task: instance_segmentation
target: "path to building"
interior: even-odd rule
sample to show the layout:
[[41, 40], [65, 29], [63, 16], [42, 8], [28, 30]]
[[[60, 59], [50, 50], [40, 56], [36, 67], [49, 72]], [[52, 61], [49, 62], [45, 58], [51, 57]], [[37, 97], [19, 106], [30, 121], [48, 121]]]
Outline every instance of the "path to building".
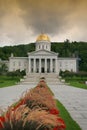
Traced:
[[0, 108], [6, 108], [11, 105], [15, 102], [19, 100], [17, 99], [21, 99], [19, 98], [28, 90], [36, 86], [34, 85], [36, 84], [28, 84], [30, 85], [26, 84], [24, 85], [20, 84], [22, 85], [17, 85], [12, 87], [0, 88]]
[[[69, 112], [73, 118], [78, 123], [82, 129], [83, 130], [87, 130], [87, 90], [81, 89], [76, 88], [67, 86], [68, 85], [60, 84], [60, 82], [57, 86], [57, 84], [53, 85], [52, 84], [48, 84], [51, 89], [54, 93], [56, 98], [60, 100], [60, 101], [65, 107]], [[13, 87], [1, 88], [0, 89], [0, 107], [7, 107], [7, 106], [12, 104], [14, 102], [18, 100], [23, 93], [24, 92], [28, 89], [32, 88], [36, 86], [36, 84], [20, 84], [22, 85], [17, 85]]]

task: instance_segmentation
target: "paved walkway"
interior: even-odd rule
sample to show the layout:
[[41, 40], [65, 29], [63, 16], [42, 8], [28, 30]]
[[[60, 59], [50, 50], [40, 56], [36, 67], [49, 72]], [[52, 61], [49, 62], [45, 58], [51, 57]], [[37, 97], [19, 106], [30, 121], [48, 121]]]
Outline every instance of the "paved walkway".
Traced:
[[[49, 85], [49, 86], [54, 93], [55, 94], [55, 98], [59, 99], [60, 101], [66, 108], [69, 112], [73, 118], [78, 123], [82, 129], [83, 130], [87, 130], [87, 90], [80, 89], [72, 87], [71, 87], [64, 85]], [[14, 102], [17, 101], [26, 90], [32, 88], [36, 86], [35, 84], [30, 84], [32, 85], [28, 84], [30, 85], [17, 85], [13, 87], [1, 88], [0, 89], [0, 109], [2, 106], [2, 108], [6, 107], [10, 105]]]
[[6, 108], [12, 104], [16, 101], [19, 101], [17, 100], [21, 98], [19, 97], [23, 96], [21, 95], [25, 93], [24, 92], [28, 91], [27, 90], [32, 88], [35, 87], [35, 84], [30, 84], [32, 85], [17, 85], [12, 87], [0, 88], [0, 108]]

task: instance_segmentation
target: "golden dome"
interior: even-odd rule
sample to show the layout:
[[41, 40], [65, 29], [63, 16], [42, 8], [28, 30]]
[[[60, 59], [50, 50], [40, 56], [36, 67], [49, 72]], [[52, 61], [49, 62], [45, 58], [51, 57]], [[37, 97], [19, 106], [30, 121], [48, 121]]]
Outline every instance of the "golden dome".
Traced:
[[50, 43], [50, 41], [49, 37], [45, 34], [40, 34], [37, 38], [36, 42], [37, 41], [49, 41]]

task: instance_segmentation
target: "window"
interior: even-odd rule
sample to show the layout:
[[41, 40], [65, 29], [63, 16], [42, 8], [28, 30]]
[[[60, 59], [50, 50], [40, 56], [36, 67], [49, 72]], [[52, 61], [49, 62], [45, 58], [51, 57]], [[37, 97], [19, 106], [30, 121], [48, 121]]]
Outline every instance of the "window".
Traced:
[[73, 69], [71, 69], [71, 72], [73, 72]]
[[25, 62], [24, 64], [25, 68], [27, 64]]
[[13, 66], [15, 66], [15, 60], [13, 63]]
[[13, 68], [13, 71], [15, 71], [15, 68]]
[[21, 62], [19, 60], [19, 66], [21, 66]]
[[33, 72], [33, 68], [31, 68], [31, 72]]
[[42, 49], [44, 49], [44, 45], [42, 45]]
[[55, 68], [53, 68], [53, 72], [55, 72]]
[[60, 67], [62, 67], [62, 63], [60, 61]]

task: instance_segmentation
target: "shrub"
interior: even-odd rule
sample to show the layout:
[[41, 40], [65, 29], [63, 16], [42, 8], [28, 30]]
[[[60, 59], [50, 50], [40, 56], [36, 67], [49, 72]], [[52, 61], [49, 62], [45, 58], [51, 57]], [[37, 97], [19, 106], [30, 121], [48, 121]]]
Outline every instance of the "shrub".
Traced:
[[63, 78], [68, 77], [76, 77], [74, 76], [79, 77], [87, 77], [87, 72], [81, 71], [77, 73], [76, 72], [72, 72], [65, 70], [67, 71], [60, 71], [59, 75], [63, 77]]
[[25, 74], [26, 76], [26, 74], [25, 70], [19, 71], [21, 70], [15, 70], [17, 71], [9, 72], [8, 71], [7, 76], [10, 76], [15, 77], [15, 76], [19, 77], [23, 77]]

